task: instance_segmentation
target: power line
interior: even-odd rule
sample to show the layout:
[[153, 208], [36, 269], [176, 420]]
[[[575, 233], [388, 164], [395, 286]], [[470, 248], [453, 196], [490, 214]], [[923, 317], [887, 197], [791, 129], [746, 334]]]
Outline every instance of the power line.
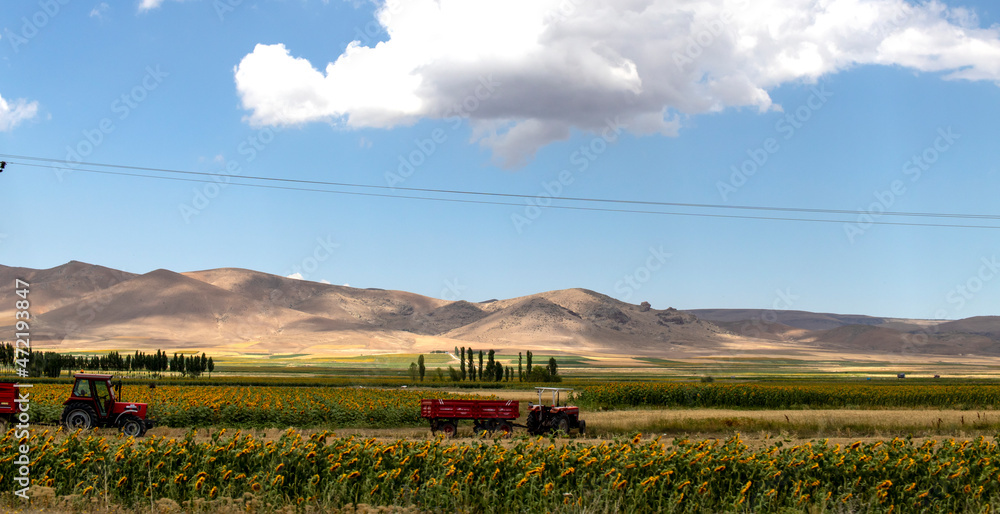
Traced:
[[[605, 203], [717, 209], [726, 209], [829, 214], [858, 214], [857, 210], [805, 208], [689, 203], [574, 197], [559, 197], [551, 196], [552, 200]], [[463, 195], [469, 195], [531, 199], [540, 196], [524, 194], [444, 189], [387, 186], [351, 183], [240, 175], [237, 178], [264, 181], [386, 190]], [[79, 170], [78, 165], [201, 176], [219, 177], [218, 173], [200, 172], [104, 163], [80, 163], [71, 165], [58, 167], [48, 166], [37, 166], [61, 169]], [[944, 213], [885, 211], [878, 214], [882, 216], [926, 217], [1000, 220], [1000, 215], [981, 214]], [[4, 157], [67, 164], [64, 160], [7, 154], [0, 153]], [[386, 195], [394, 198], [399, 195]]]
[[[446, 202], [524, 207], [524, 204], [494, 201], [389, 194], [282, 186], [266, 184], [254, 184], [230, 181], [224, 184], [229, 185], [267, 189], [312, 192], [359, 196]], [[741, 215], [658, 211], [630, 209], [620, 209], [559, 205], [553, 204], [543, 207], [554, 209], [602, 212], [719, 218], [832, 223], [853, 223], [849, 220], [755, 216]], [[77, 167], [72, 171], [110, 175], [188, 182], [218, 184], [218, 181], [192, 178], [171, 177], [81, 168]], [[894, 222], [874, 220], [868, 223], [879, 225], [961, 228], [1000, 229], [1000, 226]], [[54, 169], [64, 169], [64, 167], [51, 165], [28, 163], [16, 163], [25, 166]], [[192, 172], [187, 173], [218, 176], [213, 174]], [[556, 197], [552, 200], [568, 200], [569, 198]], [[531, 198], [527, 195], [511, 195]]]

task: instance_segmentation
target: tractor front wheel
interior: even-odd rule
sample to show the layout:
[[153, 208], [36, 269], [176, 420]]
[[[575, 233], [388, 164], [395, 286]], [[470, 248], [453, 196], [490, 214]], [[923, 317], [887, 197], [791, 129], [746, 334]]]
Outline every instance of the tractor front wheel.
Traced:
[[145, 427], [141, 420], [134, 416], [129, 416], [121, 423], [120, 428], [121, 431], [124, 435], [132, 437], [141, 437], [145, 431]]
[[561, 416], [557, 421], [555, 425], [555, 429], [566, 434], [569, 432], [569, 420], [565, 416]]
[[526, 423], [527, 429], [530, 435], [537, 435], [543, 432], [539, 422], [537, 413], [533, 412], [529, 414]]
[[586, 422], [583, 420], [579, 420], [578, 423], [578, 427], [579, 433], [580, 435], [584, 435], [586, 431]]
[[68, 431], [74, 431], [78, 429], [88, 430], [95, 426], [97, 418], [95, 411], [90, 405], [79, 403], [67, 406], [64, 410], [62, 417], [62, 423]]

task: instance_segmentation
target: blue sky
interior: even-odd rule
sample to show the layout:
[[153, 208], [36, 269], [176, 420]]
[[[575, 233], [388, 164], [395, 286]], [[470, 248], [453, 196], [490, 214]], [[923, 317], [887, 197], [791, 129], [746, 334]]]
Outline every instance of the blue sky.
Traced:
[[[989, 2], [812, 1], [761, 3], [649, 2], [490, 2], [196, 1], [89, 2], [52, 0], [5, 5], [0, 17], [0, 153], [62, 160], [61, 170], [26, 165], [51, 163], [12, 157], [0, 181], [6, 204], [0, 224], [0, 264], [46, 269], [74, 259], [134, 272], [238, 267], [352, 286], [400, 289], [440, 298], [478, 301], [579, 286], [656, 308], [774, 308], [921, 318], [956, 318], [997, 314], [1000, 296], [998, 229], [866, 225], [873, 221], [1000, 226], [1000, 220], [888, 216], [879, 211], [998, 215], [995, 198], [1000, 188], [1000, 27]], [[513, 193], [536, 198], [490, 198], [436, 194], [427, 196], [508, 202], [516, 205], [488, 205], [241, 187], [239, 175], [386, 186], [396, 190], [331, 189], [413, 196], [399, 187]], [[837, 214], [567, 202], [560, 205], [673, 212], [837, 220], [829, 223], [570, 210], [528, 206], [554, 196], [721, 205], [846, 210]], [[225, 185], [94, 174], [83, 168], [179, 177], [163, 172], [101, 168], [76, 161], [212, 173]]]

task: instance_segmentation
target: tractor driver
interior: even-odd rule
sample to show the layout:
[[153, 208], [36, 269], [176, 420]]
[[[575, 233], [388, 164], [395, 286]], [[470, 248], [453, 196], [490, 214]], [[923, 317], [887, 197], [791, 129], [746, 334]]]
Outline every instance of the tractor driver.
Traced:
[[91, 393], [89, 385], [89, 380], [78, 380], [74, 391], [72, 395], [79, 397], [90, 397]]

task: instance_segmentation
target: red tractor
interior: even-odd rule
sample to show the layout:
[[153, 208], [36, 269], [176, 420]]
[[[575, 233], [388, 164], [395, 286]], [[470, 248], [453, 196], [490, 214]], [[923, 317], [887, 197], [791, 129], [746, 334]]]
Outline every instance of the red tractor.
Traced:
[[147, 418], [148, 407], [146, 403], [120, 402], [122, 383], [112, 384], [113, 375], [78, 373], [73, 376], [76, 380], [70, 398], [65, 401], [60, 423], [69, 430], [86, 429], [97, 427], [118, 427], [125, 435], [137, 437], [144, 435], [147, 430], [153, 427], [153, 421]]
[[[579, 434], [585, 434], [586, 421], [579, 419], [579, 408], [575, 406], [559, 405], [560, 393], [572, 391], [572, 389], [540, 387], [536, 387], [539, 400], [537, 404], [529, 404], [529, 411], [526, 426], [530, 434], [535, 435], [543, 434], [550, 431], [561, 431], [568, 434], [571, 429], [578, 429]], [[552, 392], [552, 400], [551, 405], [542, 405], [542, 392]]]

